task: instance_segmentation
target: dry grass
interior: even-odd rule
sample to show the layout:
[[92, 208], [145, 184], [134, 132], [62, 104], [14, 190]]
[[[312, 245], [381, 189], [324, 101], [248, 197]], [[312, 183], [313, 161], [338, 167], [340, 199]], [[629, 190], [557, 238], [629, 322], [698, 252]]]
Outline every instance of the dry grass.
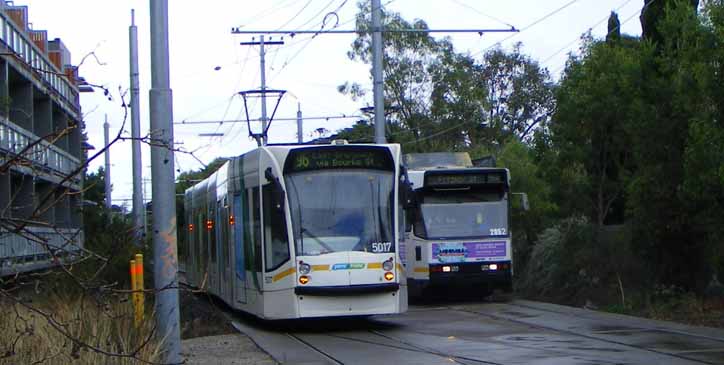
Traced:
[[7, 298], [0, 300], [0, 364], [31, 364], [35, 363], [50, 364], [138, 364], [158, 362], [160, 358], [156, 342], [152, 339], [153, 323], [149, 315], [143, 325], [138, 329], [134, 328], [132, 301], [106, 300], [71, 298], [56, 295], [52, 295], [43, 300], [19, 304]]

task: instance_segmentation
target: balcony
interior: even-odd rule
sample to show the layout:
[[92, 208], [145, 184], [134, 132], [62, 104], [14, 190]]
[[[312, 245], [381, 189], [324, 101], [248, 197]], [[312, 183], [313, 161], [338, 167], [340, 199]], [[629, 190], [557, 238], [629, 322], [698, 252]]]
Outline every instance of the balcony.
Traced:
[[[82, 229], [56, 229], [44, 227], [25, 227], [26, 235], [14, 234], [0, 227], [0, 276], [12, 275], [18, 273], [58, 266], [62, 261], [69, 261], [80, 256], [82, 252], [84, 236]], [[30, 240], [24, 236], [32, 236], [35, 240]], [[41, 244], [35, 241], [39, 239], [46, 244]]]
[[[80, 165], [80, 161], [67, 152], [44, 140], [43, 140], [33, 146], [22, 154], [23, 159], [31, 161], [33, 164], [32, 168], [36, 170], [40, 170], [60, 178], [64, 178], [75, 171]], [[7, 120], [0, 118], [0, 151], [4, 153], [4, 157], [0, 156], [0, 162], [4, 162], [21, 152], [29, 145], [36, 141], [39, 137]], [[77, 175], [68, 180], [74, 184], [80, 184], [81, 175]]]

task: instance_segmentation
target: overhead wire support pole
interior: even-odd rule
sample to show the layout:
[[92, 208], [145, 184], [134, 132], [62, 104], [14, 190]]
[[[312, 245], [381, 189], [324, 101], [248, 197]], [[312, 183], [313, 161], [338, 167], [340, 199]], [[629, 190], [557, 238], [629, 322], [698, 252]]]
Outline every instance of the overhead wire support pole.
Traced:
[[141, 240], [144, 236], [145, 228], [143, 196], [142, 187], [142, 163], [140, 133], [140, 99], [138, 52], [138, 45], [137, 28], [135, 24], [135, 11], [131, 10], [131, 16], [132, 20], [129, 28], [130, 62], [130, 74], [131, 96], [130, 100], [131, 108], [132, 164], [133, 189], [132, 214], [136, 244], [138, 246], [142, 246]]
[[[371, 0], [372, 6], [372, 24], [369, 30], [353, 29], [345, 30], [337, 29], [323, 30], [325, 29], [307, 30], [243, 30], [238, 27], [232, 29], [232, 34], [264, 34], [268, 35], [283, 34], [293, 37], [298, 34], [312, 34], [316, 35], [325, 34], [372, 34], [372, 64], [375, 134], [375, 143], [386, 143], [385, 130], [384, 95], [383, 62], [383, 54], [382, 33], [476, 33], [481, 36], [486, 33], [496, 33], [519, 32], [513, 25], [509, 28], [490, 29], [486, 28], [480, 29], [453, 29], [449, 28], [437, 29], [418, 29], [414, 28], [398, 29], [386, 29], [381, 24], [381, 16], [382, 8], [380, 0]], [[262, 79], [264, 74], [262, 69]]]
[[152, 84], [149, 94], [150, 104], [152, 183], [153, 225], [153, 265], [156, 296], [155, 301], [155, 311], [157, 326], [157, 334], [160, 344], [163, 362], [177, 364], [183, 361], [181, 354], [177, 246], [177, 229], [175, 199], [174, 154], [174, 143], [172, 117], [172, 92], [170, 88], [168, 22], [168, 0], [150, 0], [150, 8]]
[[301, 144], [302, 142], [303, 144], [303, 121], [301, 107], [301, 103], [298, 103], [297, 120], [297, 142]]
[[240, 45], [260, 45], [260, 57], [261, 79], [261, 115], [262, 129], [264, 133], [261, 137], [261, 146], [267, 145], [268, 136], [266, 135], [267, 125], [266, 87], [265, 58], [265, 45], [283, 45], [284, 41], [273, 41], [265, 42], [262, 34], [259, 42], [241, 42]]
[[[105, 196], [105, 208], [109, 210], [109, 212], [112, 207], [112, 203], [110, 175], [110, 163], [109, 132], [109, 128], [108, 117], [106, 113], [105, 117], [104, 128], [104, 145], [106, 148], [104, 155], [105, 159], [104, 182]], [[110, 220], [110, 214], [109, 217]]]
[[372, 65], [374, 112], [375, 134], [375, 143], [380, 144], [386, 143], [384, 104], [384, 89], [383, 66], [383, 50], [381, 24], [381, 17], [382, 13], [380, 0], [371, 0], [372, 42]]

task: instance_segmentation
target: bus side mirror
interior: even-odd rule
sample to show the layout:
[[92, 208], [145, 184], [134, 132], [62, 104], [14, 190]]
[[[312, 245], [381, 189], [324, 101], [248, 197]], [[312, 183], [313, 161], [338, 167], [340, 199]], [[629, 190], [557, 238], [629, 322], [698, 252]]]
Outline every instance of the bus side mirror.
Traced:
[[285, 204], [285, 194], [280, 182], [278, 178], [276, 178], [272, 172], [271, 166], [265, 170], [265, 178], [273, 184], [273, 191], [272, 196], [274, 200], [272, 203], [275, 208], [281, 211], [285, 210], [284, 209]]

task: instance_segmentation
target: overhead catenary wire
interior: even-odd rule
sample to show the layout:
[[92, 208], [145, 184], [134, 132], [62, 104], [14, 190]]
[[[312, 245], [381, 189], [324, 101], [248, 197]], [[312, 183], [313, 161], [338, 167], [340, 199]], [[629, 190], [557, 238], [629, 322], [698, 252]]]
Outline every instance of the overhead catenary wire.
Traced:
[[[414, 141], [406, 142], [401, 145], [407, 145], [418, 142], [430, 139], [438, 136], [452, 131], [469, 122], [466, 121], [445, 129], [423, 137]], [[652, 3], [657, 0], [652, 0], [643, 5], [641, 9], [635, 12], [627, 18], [616, 27], [608, 32], [607, 32], [606, 36], [610, 35], [613, 32], [618, 30], [625, 24], [634, 18], [637, 14], [645, 12], [648, 7]], [[632, 0], [628, 0], [618, 6], [617, 10], [621, 8], [630, 2]], [[594, 27], [601, 23], [600, 22], [593, 26]], [[577, 41], [580, 38], [576, 38]], [[605, 18], [608, 19], [608, 16]]]
[[[620, 22], [618, 26], [607, 32], [604, 38], [610, 35], [614, 32], [620, 30], [622, 26], [626, 24], [633, 19], [638, 15], [642, 14], [647, 10], [651, 3], [657, 0], [651, 0], [645, 4], [638, 10], [628, 17], [622, 22]], [[565, 63], [550, 73], [555, 74], [561, 71], [566, 65]], [[560, 49], [556, 54], [550, 56], [544, 61], [540, 63], [544, 63], [561, 51]], [[573, 42], [569, 43], [568, 46], [580, 40], [580, 37], [573, 40]], [[619, 7], [619, 8], [623, 7], [625, 4]], [[594, 27], [598, 25], [597, 23]], [[628, 3], [629, 1], [625, 2]]]
[[[544, 64], [551, 60], [551, 59], [570, 47], [573, 44], [580, 40], [580, 37], [577, 37], [559, 49], [542, 60], [539, 64]], [[609, 19], [610, 15], [607, 15], [599, 20], [593, 25], [587, 28], [587, 32], [598, 26]], [[633, 0], [626, 0], [613, 10], [617, 12]], [[632, 19], [632, 17], [628, 17], [624, 23]], [[634, 15], [640, 11], [639, 9]], [[616, 30], [619, 28], [617, 26]], [[582, 33], [585, 34], [585, 32]]]
[[570, 1], [550, 12], [539, 18], [526, 26], [520, 28], [519, 32], [510, 35], [501, 40], [496, 42], [492, 45], [489, 46], [478, 52], [473, 54], [472, 57], [476, 57], [501, 44], [513, 38], [550, 18], [560, 12], [564, 10], [580, 0], [570, 0]]
[[455, 3], [460, 6], [464, 7], [477, 13], [487, 18], [495, 21], [502, 24], [510, 27], [514, 27], [511, 23], [507, 22], [504, 21], [498, 18], [485, 13], [474, 7], [466, 3], [465, 3], [461, 0], [451, 0]]

